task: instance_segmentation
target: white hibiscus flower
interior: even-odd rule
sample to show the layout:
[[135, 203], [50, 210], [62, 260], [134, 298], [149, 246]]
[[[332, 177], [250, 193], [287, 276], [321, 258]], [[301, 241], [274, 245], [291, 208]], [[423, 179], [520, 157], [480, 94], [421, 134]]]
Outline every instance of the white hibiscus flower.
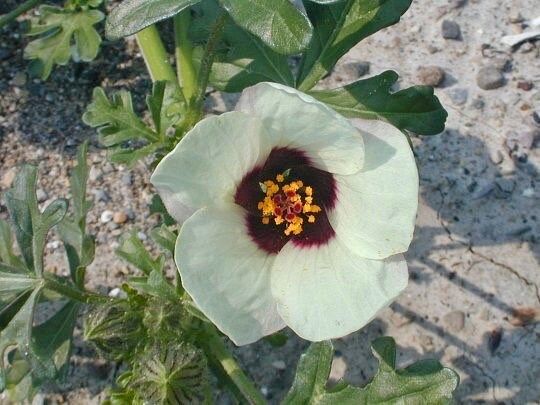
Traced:
[[305, 339], [317, 341], [340, 337], [360, 329], [404, 290], [408, 281], [407, 265], [401, 253], [407, 250], [412, 238], [417, 207], [418, 176], [414, 158], [405, 136], [392, 126], [380, 121], [354, 120], [355, 125], [320, 102], [291, 88], [271, 83], [261, 83], [244, 91], [235, 111], [202, 120], [182, 140], [173, 151], [162, 160], [151, 179], [172, 216], [182, 224], [176, 247], [175, 258], [185, 289], [208, 318], [238, 345], [248, 344], [288, 326]]

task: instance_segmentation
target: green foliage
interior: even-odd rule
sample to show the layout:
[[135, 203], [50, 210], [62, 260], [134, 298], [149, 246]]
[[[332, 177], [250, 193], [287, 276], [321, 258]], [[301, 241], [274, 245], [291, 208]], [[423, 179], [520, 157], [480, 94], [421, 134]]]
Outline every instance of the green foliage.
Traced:
[[209, 386], [206, 360], [202, 352], [193, 345], [186, 343], [175, 343], [166, 345], [155, 344], [147, 349], [143, 355], [134, 361], [132, 369], [119, 377], [117, 381], [120, 389], [113, 393], [106, 404], [141, 404], [145, 403], [160, 404], [201, 404], [210, 402]]
[[98, 6], [102, 1], [95, 0], [86, 2], [80, 1], [76, 2], [72, 1], [64, 8], [44, 5], [39, 8], [39, 16], [31, 20], [31, 28], [27, 35], [37, 37], [25, 47], [25, 58], [32, 60], [30, 70], [43, 79], [47, 79], [55, 65], [66, 65], [71, 57], [75, 61], [91, 61], [98, 55], [101, 38], [93, 26], [103, 20], [104, 16], [102, 12], [89, 8]]
[[413, 0], [346, 0], [338, 2], [322, 1], [315, 3], [310, 0], [303, 0], [309, 18], [314, 26], [314, 34], [309, 46], [304, 54], [298, 77], [298, 85], [301, 90], [305, 91], [310, 89], [323, 77], [329, 72], [339, 59], [357, 43], [381, 29], [396, 23], [409, 7]]
[[363, 80], [358, 81], [338, 89], [311, 91], [311, 95], [328, 105], [346, 117], [375, 119], [380, 118], [385, 120], [402, 130], [406, 130], [423, 135], [436, 135], [444, 130], [447, 113], [435, 95], [432, 88], [427, 86], [415, 86], [391, 94], [391, 88], [399, 78], [395, 71], [386, 71], [379, 75]]
[[143, 316], [142, 305], [134, 296], [129, 300], [100, 304], [96, 306], [86, 314], [84, 325], [84, 336], [85, 340], [90, 341], [96, 347], [100, 354], [115, 361], [131, 359], [136, 353], [136, 349], [144, 337], [144, 332], [142, 322]]
[[107, 18], [106, 27], [106, 34], [109, 39], [116, 39], [131, 35], [155, 23], [174, 16], [186, 8], [199, 2], [201, 0], [125, 0], [112, 11]]
[[[83, 116], [83, 120], [87, 125], [99, 128], [100, 141], [106, 147], [110, 148], [109, 159], [114, 162], [132, 165], [138, 160], [158, 152], [165, 152], [171, 149], [175, 143], [175, 132], [174, 127], [180, 119], [179, 112], [182, 108], [182, 101], [177, 84], [160, 81], [153, 84], [152, 94], [147, 99], [147, 105], [152, 117], [154, 128], [150, 128], [137, 115], [134, 111], [130, 92], [122, 90], [113, 94], [109, 100], [102, 88], [94, 88], [93, 101], [88, 107]], [[172, 128], [172, 134], [168, 133]]]
[[[35, 166], [25, 165], [20, 168], [12, 189], [5, 193], [5, 198], [21, 256], [15, 254], [10, 230], [6, 221], [0, 221], [0, 391], [7, 390], [12, 400], [17, 401], [32, 397], [40, 385], [49, 380], [61, 377], [67, 369], [71, 352], [73, 331], [80, 306], [78, 302], [69, 300], [48, 319], [36, 325], [35, 314], [38, 304], [47, 300], [46, 291], [58, 287], [68, 286], [75, 291], [85, 282], [82, 278], [79, 285], [75, 285], [76, 276], [72, 281], [59, 279], [43, 271], [43, 251], [49, 231], [66, 220], [67, 201], [62, 199], [55, 200], [41, 212], [38, 206], [36, 194], [37, 170]], [[78, 240], [87, 238], [84, 232], [85, 216], [89, 205], [85, 198], [85, 184], [87, 176], [86, 155], [86, 146], [82, 146], [79, 153], [79, 163], [72, 173], [72, 192], [82, 193], [75, 198], [73, 218], [77, 218], [78, 228]], [[81, 244], [76, 251], [80, 257], [93, 257], [86, 249], [94, 250]], [[78, 262], [78, 268], [83, 270], [92, 259]], [[77, 244], [70, 240], [73, 245]]]
[[[260, 82], [266, 81], [277, 82], [294, 87], [294, 78], [288, 64], [287, 57], [274, 51], [256, 36], [239, 27], [231, 19], [227, 19], [219, 46], [216, 53], [209, 80], [211, 85], [220, 90], [230, 92], [239, 92], [245, 88]], [[211, 24], [218, 18], [221, 10], [216, 0], [206, 0], [194, 7], [193, 19], [190, 28], [190, 38], [196, 43], [204, 43], [209, 37]], [[199, 48], [195, 54], [196, 62], [199, 63], [202, 56], [202, 48]]]
[[286, 55], [297, 54], [307, 48], [312, 35], [312, 26], [307, 18], [287, 0], [218, 0], [227, 11], [236, 24], [259, 38], [274, 51]]
[[310, 347], [301, 357], [293, 384], [287, 396], [283, 401], [283, 405], [364, 404], [382, 403], [387, 404], [446, 404], [451, 403], [453, 393], [459, 382], [459, 376], [450, 369], [442, 367], [439, 362], [432, 360], [421, 361], [399, 370], [395, 369], [396, 349], [394, 340], [389, 337], [382, 337], [372, 342], [372, 351], [379, 361], [379, 370], [371, 382], [364, 388], [353, 387], [342, 381], [333, 388], [326, 388], [327, 380], [330, 372], [333, 354], [333, 347], [329, 341], [313, 343]]
[[155, 270], [160, 272], [164, 269], [165, 258], [161, 255], [154, 259], [150, 255], [137, 235], [135, 231], [125, 237], [116, 251], [116, 254], [140, 270], [147, 275], [149, 275]]

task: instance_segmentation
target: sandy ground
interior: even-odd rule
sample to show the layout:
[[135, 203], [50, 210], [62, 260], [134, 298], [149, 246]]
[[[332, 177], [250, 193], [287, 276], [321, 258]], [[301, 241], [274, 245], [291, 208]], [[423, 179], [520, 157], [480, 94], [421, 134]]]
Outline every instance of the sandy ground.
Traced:
[[[518, 14], [528, 18], [540, 16], [538, 0], [438, 1], [424, 2], [417, 0], [399, 24], [376, 34], [351, 51], [322, 86], [338, 86], [357, 79], [357, 63], [371, 61], [370, 76], [391, 68], [400, 72], [402, 88], [420, 82], [418, 67], [435, 65], [443, 69], [446, 77], [436, 91], [450, 114], [446, 131], [441, 136], [413, 138], [421, 179], [421, 202], [414, 241], [408, 254], [411, 282], [404, 295], [366, 328], [337, 342], [332, 378], [344, 377], [353, 383], [364, 384], [374, 373], [376, 364], [369, 351], [369, 342], [382, 334], [394, 335], [400, 348], [398, 361], [401, 366], [420, 358], [433, 357], [454, 368], [463, 380], [455, 396], [458, 403], [489, 403], [520, 404], [540, 402], [540, 328], [537, 322], [523, 325], [515, 316], [516, 310], [540, 311], [539, 181], [538, 172], [540, 153], [534, 144], [540, 142], [534, 112], [540, 113], [540, 42], [524, 44], [513, 50], [500, 43], [501, 36], [518, 33], [525, 27]], [[132, 171], [107, 163], [104, 151], [97, 144], [94, 132], [79, 120], [95, 85], [110, 89], [129, 88], [134, 94], [136, 108], [142, 111], [150, 80], [132, 42], [106, 43], [99, 58], [89, 65], [73, 64], [56, 70], [46, 83], [23, 75], [26, 64], [21, 55], [25, 41], [16, 26], [0, 34], [0, 192], [9, 185], [14, 165], [27, 161], [37, 161], [43, 175], [40, 180], [41, 200], [67, 195], [67, 175], [76, 146], [85, 139], [92, 139], [90, 159], [93, 164], [88, 192], [94, 197], [94, 208], [89, 218], [91, 229], [98, 241], [97, 259], [88, 274], [88, 286], [107, 293], [132, 271], [112, 254], [120, 234], [137, 227], [143, 239], [156, 221], [148, 215], [147, 205], [152, 194], [148, 173], [142, 165]], [[78, 338], [68, 382], [46, 388], [39, 398], [55, 403], [99, 403], [119, 368], [95, 357], [92, 349]], [[239, 358], [272, 404], [278, 402], [290, 385], [298, 357], [308, 344], [292, 336], [284, 347], [275, 350], [263, 342], [235, 350]], [[505, 78], [500, 88], [483, 91], [477, 84], [478, 71], [486, 66], [500, 70]], [[47, 262], [60, 274], [65, 271], [62, 250], [54, 236], [47, 246]], [[459, 23], [462, 32], [459, 40], [444, 39], [440, 30], [445, 19]], [[124, 211], [130, 219], [122, 225], [99, 222], [104, 210]], [[212, 93], [207, 108], [222, 111], [234, 104], [235, 96], [222, 97]], [[6, 208], [0, 199], [0, 217], [6, 217]], [[221, 394], [219, 402], [228, 403], [227, 395]]]

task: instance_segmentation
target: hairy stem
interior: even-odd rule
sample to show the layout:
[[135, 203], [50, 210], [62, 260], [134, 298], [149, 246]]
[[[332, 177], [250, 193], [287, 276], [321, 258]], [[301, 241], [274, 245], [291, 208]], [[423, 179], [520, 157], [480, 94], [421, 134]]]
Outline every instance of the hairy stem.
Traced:
[[151, 25], [143, 30], [136, 34], [136, 38], [147, 67], [153, 82], [160, 81], [167, 81], [176, 82], [177, 79], [173, 69], [169, 61], [169, 56], [162, 41], [158, 31], [155, 25]]
[[53, 275], [44, 272], [45, 283], [45, 287], [75, 301], [87, 304], [92, 303], [102, 302], [111, 300], [111, 298], [103, 295], [88, 292], [77, 289], [72, 287], [57, 280]]
[[214, 367], [217, 374], [227, 379], [232, 390], [235, 395], [240, 396], [240, 399], [252, 405], [258, 405], [267, 404], [260, 391], [256, 388], [254, 384], [245, 374], [239, 366], [225, 345], [222, 339], [218, 334], [214, 326], [207, 324], [205, 327], [205, 331], [203, 339], [201, 339], [201, 343], [210, 363]]
[[0, 28], [11, 22], [17, 18], [17, 17], [33, 8], [39, 4], [43, 2], [43, 0], [28, 0], [23, 3], [10, 12], [1, 16], [0, 17]]
[[193, 62], [193, 50], [192, 45], [188, 37], [188, 32], [191, 16], [189, 8], [174, 16], [175, 48], [177, 74], [180, 84], [181, 85], [186, 99], [189, 103], [195, 95], [197, 91], [197, 74]]
[[215, 23], [210, 34], [201, 63], [198, 81], [198, 88], [199, 92], [196, 101], [197, 108], [202, 108], [211, 70], [213, 63], [217, 46], [220, 40], [227, 17], [226, 13], [222, 13], [218, 18]]

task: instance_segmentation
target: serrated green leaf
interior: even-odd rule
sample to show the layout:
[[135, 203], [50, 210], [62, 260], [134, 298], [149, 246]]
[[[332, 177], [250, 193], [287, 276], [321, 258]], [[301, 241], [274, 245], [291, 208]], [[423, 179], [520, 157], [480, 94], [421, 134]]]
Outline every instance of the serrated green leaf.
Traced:
[[168, 213], [166, 208], [163, 202], [158, 194], [154, 194], [149, 205], [150, 214], [158, 214], [162, 217], [162, 222], [167, 226], [171, 226], [177, 223]]
[[219, 0], [219, 2], [227, 11], [236, 24], [260, 39], [275, 52], [285, 55], [297, 54], [307, 48], [312, 35], [312, 27], [307, 17], [294, 7], [289, 0]]
[[104, 14], [97, 10], [72, 10], [43, 5], [39, 9], [40, 16], [33, 20], [28, 36], [41, 36], [30, 42], [25, 49], [25, 58], [32, 60], [31, 70], [38, 74], [45, 80], [50, 74], [54, 65], [66, 65], [71, 56], [75, 61], [91, 61], [96, 57], [102, 40], [93, 26], [104, 19]]
[[129, 280], [129, 286], [142, 293], [161, 298], [167, 299], [174, 302], [179, 302], [179, 297], [175, 290], [175, 288], [169, 283], [160, 270], [152, 270], [148, 276], [149, 277], [134, 277]]
[[298, 77], [298, 88], [303, 91], [309, 90], [332, 69], [336, 62], [356, 44], [373, 33], [398, 22], [401, 16], [409, 7], [413, 0], [346, 0], [332, 4], [320, 4], [314, 3], [309, 0], [303, 0], [308, 15], [314, 27], [314, 34], [310, 44], [303, 58]]
[[[290, 86], [294, 86], [294, 78], [288, 64], [287, 57], [276, 52], [266, 45], [258, 38], [237, 26], [232, 20], [228, 18], [223, 31], [222, 38], [216, 53], [209, 80], [211, 85], [220, 90], [230, 92], [240, 92], [245, 88], [260, 82], [267, 81], [280, 83]], [[190, 38], [197, 43], [205, 42], [208, 38], [211, 25], [218, 17], [221, 11], [219, 6], [215, 0], [206, 0], [194, 8], [194, 16], [190, 28]], [[202, 48], [198, 47], [194, 55], [198, 65], [202, 56]]]
[[401, 370], [395, 370], [396, 349], [394, 339], [387, 337], [376, 339], [372, 344], [372, 351], [379, 361], [379, 369], [372, 382], [363, 388], [352, 387], [342, 381], [330, 390], [326, 388], [327, 381], [330, 371], [333, 354], [332, 344], [328, 341], [324, 342], [313, 343], [301, 357], [293, 384], [282, 404], [286, 405], [323, 405], [344, 404], [357, 405], [380, 404], [445, 404], [451, 401], [453, 392], [459, 383], [459, 376], [450, 369], [442, 367], [439, 362], [433, 360], [421, 361]]
[[100, 136], [100, 142], [109, 149], [110, 161], [132, 165], [137, 161], [158, 151], [163, 150], [167, 151], [173, 147], [167, 132], [180, 118], [176, 110], [181, 101], [178, 85], [168, 82], [155, 82], [153, 88], [152, 95], [147, 98], [148, 107], [154, 120], [154, 130], [147, 126], [134, 112], [130, 93], [126, 91], [120, 91], [112, 94], [109, 100], [102, 88], [95, 88], [93, 94], [93, 102], [88, 106], [82, 120], [88, 125], [97, 128]]
[[167, 251], [172, 254], [174, 253], [177, 236], [177, 234], [169, 229], [164, 223], [159, 227], [153, 228], [150, 235], [155, 242], [160, 246]]
[[106, 36], [110, 39], [116, 39], [134, 34], [155, 23], [163, 20], [172, 17], [188, 7], [199, 2], [201, 0], [125, 0], [112, 11], [107, 18], [106, 27]]
[[164, 256], [158, 256], [155, 260], [150, 255], [143, 244], [137, 236], [136, 232], [132, 232], [122, 241], [119, 248], [114, 252], [119, 256], [133, 265], [148, 275], [154, 270], [160, 272], [163, 270], [164, 262]]
[[399, 78], [395, 71], [387, 71], [377, 76], [356, 82], [338, 89], [312, 91], [308, 93], [322, 101], [346, 117], [352, 118], [383, 119], [402, 130], [407, 130], [422, 135], [436, 135], [444, 130], [447, 113], [435, 95], [432, 88], [427, 86], [415, 86], [392, 93], [391, 88]]

